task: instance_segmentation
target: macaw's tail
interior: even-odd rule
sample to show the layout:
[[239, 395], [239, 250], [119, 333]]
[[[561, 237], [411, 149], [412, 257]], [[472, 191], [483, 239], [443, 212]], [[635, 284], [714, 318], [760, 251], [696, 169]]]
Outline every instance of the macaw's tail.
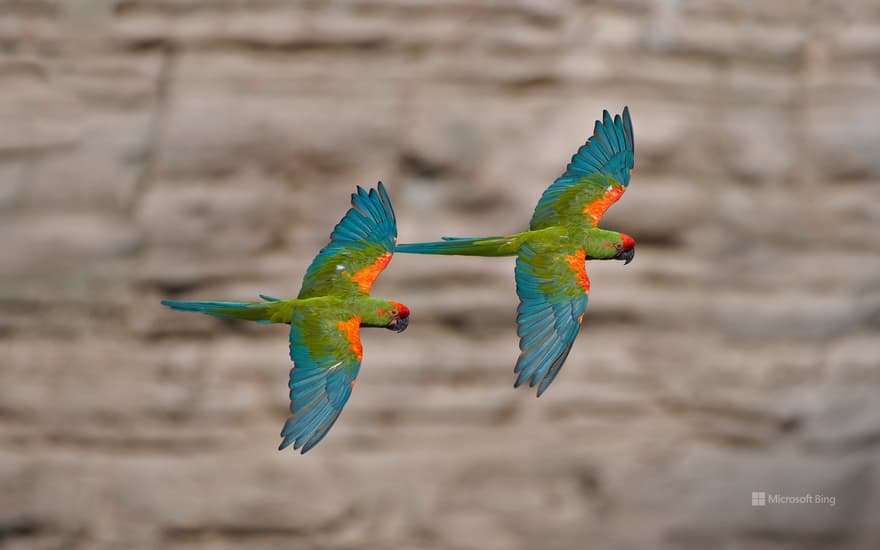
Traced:
[[402, 244], [397, 244], [394, 251], [398, 252], [416, 254], [484, 256], [509, 256], [516, 255], [521, 242], [520, 235], [492, 237], [442, 237], [442, 241]]
[[267, 301], [263, 302], [238, 302], [216, 301], [184, 301], [162, 300], [162, 304], [176, 310], [197, 312], [218, 317], [234, 319], [255, 321], [260, 323], [289, 322], [290, 311], [287, 312], [287, 320], [282, 319], [284, 311], [283, 302], [275, 298], [260, 295]]

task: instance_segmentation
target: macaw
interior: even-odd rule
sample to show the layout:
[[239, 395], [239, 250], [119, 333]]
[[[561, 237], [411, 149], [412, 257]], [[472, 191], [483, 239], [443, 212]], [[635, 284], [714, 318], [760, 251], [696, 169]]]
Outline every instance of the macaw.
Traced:
[[598, 224], [606, 210], [621, 197], [629, 183], [634, 161], [634, 146], [632, 124], [628, 108], [624, 108], [623, 113], [612, 118], [606, 109], [602, 121], [596, 121], [593, 135], [573, 156], [564, 173], [545, 190], [533, 214], [528, 231], [506, 236], [490, 237], [443, 237], [442, 241], [396, 245], [397, 253], [485, 256], [517, 256], [515, 271], [516, 287], [520, 302], [517, 311], [517, 330], [521, 352], [515, 366], [515, 388], [528, 381], [530, 388], [538, 384], [537, 397], [544, 392], [558, 374], [579, 331], [587, 304], [590, 287], [585, 261], [616, 259], [629, 263], [634, 258], [635, 240], [629, 235], [599, 228]]
[[396, 218], [388, 195], [381, 181], [377, 189], [366, 191], [359, 186], [351, 199], [352, 206], [333, 230], [329, 243], [316, 256], [307, 270], [298, 298], [283, 300], [261, 294], [262, 302], [188, 301], [163, 300], [162, 304], [176, 310], [197, 312], [220, 317], [255, 321], [259, 323], [289, 323], [290, 357], [294, 364], [289, 375], [290, 416], [282, 429], [279, 451], [291, 445], [305, 453], [322, 440], [337, 420], [354, 387], [362, 359], [362, 347], [359, 333], [360, 327], [383, 327], [400, 333], [408, 327], [410, 311], [404, 304], [369, 296], [371, 285], [392, 258], [397, 237]]

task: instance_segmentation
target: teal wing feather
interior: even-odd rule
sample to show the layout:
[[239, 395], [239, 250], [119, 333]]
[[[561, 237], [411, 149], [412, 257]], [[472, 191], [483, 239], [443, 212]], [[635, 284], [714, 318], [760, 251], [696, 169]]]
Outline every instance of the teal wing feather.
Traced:
[[555, 378], [568, 355], [579, 330], [588, 299], [589, 281], [586, 274], [583, 250], [558, 248], [550, 250], [537, 247], [527, 242], [522, 245], [516, 264], [516, 285], [520, 303], [518, 307], [517, 324], [521, 352], [515, 367], [516, 379], [515, 388], [527, 382], [531, 388], [538, 385], [537, 396], [541, 395]]
[[293, 310], [290, 328], [290, 356], [294, 363], [289, 380], [291, 416], [287, 420], [281, 433], [282, 441], [278, 450], [291, 446], [305, 453], [322, 440], [337, 420], [350, 395], [361, 364], [361, 346], [359, 338], [359, 318], [348, 315], [331, 315], [324, 309], [319, 310], [308, 307], [300, 307]]
[[588, 224], [596, 226], [607, 208], [617, 200], [629, 184], [631, 171], [634, 164], [634, 143], [632, 123], [627, 106], [621, 115], [615, 115], [613, 119], [607, 110], [603, 112], [603, 119], [595, 123], [593, 135], [573, 156], [565, 171], [543, 194], [535, 210], [530, 225], [531, 229], [537, 229], [574, 222], [586, 216]]
[[315, 258], [307, 271], [298, 298], [306, 298], [328, 295], [354, 296], [368, 295], [374, 280], [389, 262], [393, 253], [397, 235], [396, 219], [390, 199], [381, 181], [376, 189], [366, 191], [359, 186], [352, 196], [350, 209], [333, 230], [330, 243], [323, 248]]

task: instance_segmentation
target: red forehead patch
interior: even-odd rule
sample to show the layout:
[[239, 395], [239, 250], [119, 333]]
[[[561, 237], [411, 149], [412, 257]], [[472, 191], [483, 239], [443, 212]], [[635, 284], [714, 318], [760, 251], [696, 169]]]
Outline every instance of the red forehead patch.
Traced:
[[410, 311], [408, 307], [403, 304], [393, 301], [389, 301], [398, 311], [400, 317], [407, 317], [410, 315]]

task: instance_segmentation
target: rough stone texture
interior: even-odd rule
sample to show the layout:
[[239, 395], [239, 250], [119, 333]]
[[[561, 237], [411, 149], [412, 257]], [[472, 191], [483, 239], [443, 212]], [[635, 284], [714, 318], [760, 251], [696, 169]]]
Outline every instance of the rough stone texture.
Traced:
[[[880, 5], [875, 0], [742, 2], [735, 0], [374, 1], [0, 0], [0, 548], [199, 548], [614, 549], [880, 549], [880, 72]], [[249, 299], [258, 293], [293, 296], [307, 265], [344, 211], [354, 186], [386, 181], [398, 211], [401, 238], [411, 242], [444, 234], [496, 234], [522, 230], [538, 197], [589, 133], [602, 108], [618, 111], [626, 104], [633, 110], [638, 160], [630, 190], [603, 225], [632, 233], [641, 244], [635, 263], [589, 265], [593, 289], [586, 325], [562, 374], [543, 398], [511, 388], [516, 350], [513, 259], [396, 257], [374, 292], [407, 303], [414, 313], [408, 332], [365, 331], [365, 366], [349, 406], [327, 439], [307, 456], [274, 451], [288, 402], [285, 330], [165, 312], [157, 303], [162, 297]], [[751, 492], [834, 496], [837, 504], [751, 504]]]

